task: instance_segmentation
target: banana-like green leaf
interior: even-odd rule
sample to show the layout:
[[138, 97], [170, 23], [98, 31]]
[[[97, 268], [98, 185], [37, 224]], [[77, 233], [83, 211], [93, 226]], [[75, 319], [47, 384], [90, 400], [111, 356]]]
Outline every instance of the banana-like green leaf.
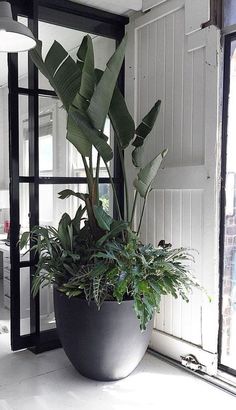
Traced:
[[111, 101], [117, 80], [124, 58], [127, 39], [125, 36], [113, 55], [107, 64], [107, 66], [99, 82], [91, 99], [89, 107], [87, 111], [93, 125], [97, 130], [102, 131], [104, 127], [105, 121], [108, 114], [109, 109]]
[[[84, 136], [89, 142], [91, 144], [95, 147], [101, 156], [105, 163], [111, 160], [113, 156], [112, 150], [109, 144], [106, 143], [107, 137], [103, 133], [98, 131], [92, 127], [89, 121], [85, 116], [81, 114], [81, 112], [73, 107], [70, 106], [69, 115], [71, 115], [77, 126], [80, 134]], [[76, 141], [71, 141], [75, 146]], [[78, 143], [78, 147], [78, 151], [80, 147]]]
[[157, 156], [151, 161], [142, 169], [139, 172], [137, 177], [134, 182], [134, 186], [139, 193], [141, 197], [145, 197], [151, 189], [151, 185], [161, 165], [163, 159], [166, 155], [167, 154], [167, 150], [165, 150]]
[[[69, 114], [67, 118], [67, 134], [66, 136], [67, 140], [71, 142], [75, 147], [79, 153], [85, 157], [89, 157], [91, 154], [92, 149], [92, 145], [86, 135], [83, 131], [78, 125], [73, 116]], [[80, 96], [77, 94], [76, 98]], [[73, 108], [71, 108], [71, 110], [76, 110]], [[82, 101], [82, 96], [80, 101]]]
[[80, 229], [80, 225], [82, 217], [86, 210], [86, 207], [82, 208], [81, 204], [78, 208], [74, 218], [72, 221], [73, 226], [77, 233], [79, 233]]
[[24, 232], [21, 237], [19, 243], [20, 248], [22, 251], [24, 247], [26, 247], [29, 241], [30, 237], [30, 232]]
[[[111, 121], [115, 134], [115, 136], [118, 140], [118, 142], [122, 149], [125, 149], [127, 147], [134, 137], [135, 130], [135, 126], [134, 121], [128, 110], [124, 97], [119, 89], [120, 88], [116, 85], [112, 98], [111, 103], [109, 109], [108, 115]], [[103, 75], [103, 70], [95, 69], [96, 79], [98, 83]]]
[[113, 221], [110, 227], [110, 232], [109, 232], [99, 239], [96, 243], [96, 244], [98, 247], [103, 245], [108, 239], [116, 237], [116, 236], [122, 232], [122, 231], [127, 230], [128, 225], [129, 224], [123, 221]]
[[123, 96], [118, 87], [116, 86], [113, 94], [109, 111], [109, 117], [111, 121], [114, 130], [116, 138], [117, 138], [122, 149], [125, 149], [134, 138], [135, 126], [133, 119], [130, 114]]
[[65, 199], [71, 197], [69, 196], [74, 196], [84, 201], [85, 201], [87, 195], [88, 197], [88, 194], [81, 193], [77, 193], [69, 189], [66, 189], [58, 193], [58, 197], [61, 199]]
[[112, 222], [114, 222], [113, 218], [108, 214], [107, 214], [101, 206], [94, 205], [93, 208], [94, 214], [98, 224], [100, 228], [106, 231], [110, 231], [110, 229]]
[[85, 99], [90, 101], [91, 98], [94, 92], [95, 84], [94, 60], [94, 54], [92, 41], [91, 37], [88, 35], [84, 37], [81, 45], [80, 50], [82, 49], [85, 51], [83, 52], [84, 62], [82, 72], [80, 90], [80, 95], [85, 98]]
[[72, 222], [70, 216], [66, 213], [65, 212], [62, 216], [58, 226], [58, 235], [61, 243], [64, 249], [71, 249], [71, 247], [70, 228], [69, 228]]
[[136, 147], [132, 152], [132, 161], [134, 166], [140, 168], [141, 168], [143, 164], [144, 150], [142, 146], [138, 146], [140, 147]]
[[30, 56], [32, 60], [36, 66], [47, 79], [49, 79], [49, 73], [46, 67], [42, 57], [42, 43], [40, 40], [36, 40], [36, 47], [30, 50], [29, 53]]
[[137, 128], [135, 132], [137, 136], [135, 140], [133, 141], [132, 145], [136, 147], [142, 146], [147, 135], [151, 132], [156, 120], [158, 114], [160, 110], [161, 102], [159, 99], [154, 105], [147, 115], [144, 117], [141, 123]]
[[32, 60], [45, 77], [47, 78], [65, 107], [67, 111], [74, 100], [74, 99], [80, 87], [81, 79], [82, 65], [77, 63], [69, 56], [67, 52], [59, 43], [55, 41], [49, 51], [44, 62], [42, 56], [42, 44], [39, 40], [36, 47], [29, 52]]

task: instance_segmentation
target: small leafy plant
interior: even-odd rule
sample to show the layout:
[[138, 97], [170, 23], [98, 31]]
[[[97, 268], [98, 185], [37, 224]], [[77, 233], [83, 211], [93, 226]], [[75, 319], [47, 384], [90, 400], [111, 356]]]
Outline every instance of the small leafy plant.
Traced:
[[[160, 99], [157, 101], [136, 129], [123, 97], [116, 83], [124, 58], [126, 42], [126, 36], [109, 61], [104, 72], [95, 68], [92, 39], [87, 35], [83, 40], [77, 54], [77, 61], [73, 60], [59, 43], [54, 42], [44, 61], [42, 57], [42, 43], [38, 42], [37, 47], [30, 52], [31, 57], [38, 68], [47, 78], [60, 98], [67, 113], [67, 138], [75, 147], [82, 158], [87, 179], [88, 193], [75, 192], [68, 189], [59, 192], [59, 198], [64, 199], [74, 196], [82, 201], [73, 219], [66, 213], [62, 216], [58, 227], [34, 227], [31, 232], [26, 232], [21, 236], [20, 245], [22, 249], [29, 243], [30, 249], [38, 255], [38, 262], [33, 284], [33, 294], [37, 293], [41, 285], [53, 284], [69, 297], [84, 297], [88, 302], [95, 301], [99, 309], [105, 300], [115, 300], [119, 303], [131, 297], [134, 301], [134, 308], [143, 330], [151, 319], [155, 309], [159, 310], [161, 297], [168, 294], [188, 300], [188, 294], [193, 286], [199, 286], [189, 271], [189, 265], [194, 259], [187, 249], [173, 249], [171, 245], [161, 241], [157, 248], [150, 244], [142, 244], [139, 238], [145, 207], [155, 177], [168, 150], [164, 150], [153, 158], [149, 163], [143, 165], [143, 154], [145, 143], [155, 124], [161, 105]], [[104, 126], [108, 116], [114, 132], [114, 138], [117, 145], [123, 172], [125, 192], [125, 215], [121, 211], [117, 191], [110, 171], [109, 164], [113, 157], [113, 151], [104, 132]], [[101, 158], [105, 164], [112, 188], [118, 218], [114, 219], [105, 210], [102, 202], [99, 197], [99, 177]], [[124, 151], [131, 143], [133, 147], [132, 156], [133, 165], [137, 170], [137, 175], [133, 183], [135, 192], [131, 205], [124, 160]], [[140, 196], [143, 205], [136, 232], [134, 228], [137, 201]], [[96, 150], [96, 158], [93, 158], [94, 153], [93, 146]]]

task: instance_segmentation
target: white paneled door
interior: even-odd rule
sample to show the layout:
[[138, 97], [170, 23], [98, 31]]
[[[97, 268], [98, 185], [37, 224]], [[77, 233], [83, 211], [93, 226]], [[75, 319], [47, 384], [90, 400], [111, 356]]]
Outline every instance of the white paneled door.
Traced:
[[[206, 295], [197, 290], [192, 293], [189, 303], [168, 297], [162, 299], [160, 314], [156, 315], [155, 328], [151, 342], [152, 348], [179, 361], [181, 355], [194, 354], [201, 363], [205, 365], [208, 373], [215, 374], [217, 366], [218, 300], [218, 206], [219, 201], [218, 154], [218, 92], [220, 43], [218, 30], [214, 26], [200, 30], [200, 16], [203, 22], [209, 20], [207, 6], [204, 13], [196, 8], [196, 1], [191, 13], [190, 0], [165, 0], [148, 12], [133, 19], [128, 26], [128, 46], [126, 62], [126, 98], [138, 124], [157, 99], [162, 99], [162, 107], [153, 134], [146, 147], [147, 158], [151, 159], [156, 152], [168, 147], [168, 152], [163, 169], [159, 171], [146, 212], [146, 220], [142, 232], [143, 241], [157, 244], [162, 238], [176, 246], [190, 247], [197, 250], [194, 274], [212, 297], [212, 303], [208, 301]], [[130, 182], [134, 176], [130, 170]]]

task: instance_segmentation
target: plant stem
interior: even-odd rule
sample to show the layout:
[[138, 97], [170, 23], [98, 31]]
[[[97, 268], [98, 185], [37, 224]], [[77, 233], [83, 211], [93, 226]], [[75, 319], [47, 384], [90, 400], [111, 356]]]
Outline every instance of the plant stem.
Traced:
[[93, 178], [93, 172], [92, 157], [92, 151], [91, 149], [91, 153], [89, 157], [89, 165], [90, 173], [92, 176]]
[[126, 172], [124, 162], [124, 158], [122, 149], [119, 143], [118, 138], [117, 140], [117, 144], [120, 158], [122, 170], [124, 180], [125, 192], [126, 211], [126, 215], [127, 223], [129, 220], [129, 198], [128, 185]]
[[99, 179], [100, 163], [100, 158], [101, 158], [99, 153], [98, 152], [97, 157], [96, 171], [95, 180], [96, 187], [97, 201], [97, 206], [99, 202]]
[[137, 201], [138, 196], [138, 192], [136, 189], [135, 194], [135, 198], [134, 198], [132, 211], [131, 218], [129, 224], [129, 225], [132, 230], [133, 221], [135, 213]]
[[139, 235], [140, 231], [143, 218], [146, 204], [147, 200], [147, 196], [149, 195], [145, 195], [143, 206], [140, 218], [139, 227], [138, 225], [137, 235]]
[[88, 183], [89, 193], [92, 194], [93, 188], [93, 179], [91, 174], [85, 157], [81, 155], [83, 162], [84, 166], [87, 179]]
[[120, 220], [122, 219], [121, 214], [119, 203], [118, 199], [115, 185], [112, 177], [110, 171], [108, 164], [105, 161], [105, 164], [108, 174], [112, 187], [115, 200], [118, 213], [119, 218]]

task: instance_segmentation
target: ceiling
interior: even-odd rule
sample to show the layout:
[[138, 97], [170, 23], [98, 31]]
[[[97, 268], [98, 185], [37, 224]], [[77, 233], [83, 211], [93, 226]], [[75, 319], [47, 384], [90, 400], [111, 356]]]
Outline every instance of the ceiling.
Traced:
[[69, 0], [76, 3], [83, 4], [92, 7], [111, 12], [117, 14], [123, 14], [123, 15], [127, 14], [132, 11], [138, 11], [142, 9], [142, 0]]

